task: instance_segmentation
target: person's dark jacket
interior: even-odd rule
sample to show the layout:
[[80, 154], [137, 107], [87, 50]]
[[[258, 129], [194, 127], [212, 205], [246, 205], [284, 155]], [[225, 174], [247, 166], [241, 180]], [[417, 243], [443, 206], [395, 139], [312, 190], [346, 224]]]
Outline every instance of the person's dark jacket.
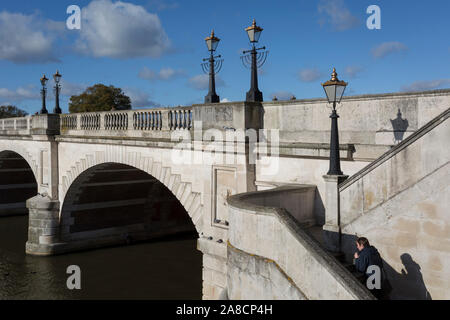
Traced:
[[359, 258], [355, 259], [355, 266], [358, 272], [360, 272], [366, 274], [366, 276], [370, 276], [370, 274], [367, 274], [367, 268], [372, 265], [376, 265], [380, 267], [381, 270], [382, 268], [382, 260], [380, 255], [378, 251], [375, 247], [371, 246], [363, 248], [364, 249], [359, 252]]

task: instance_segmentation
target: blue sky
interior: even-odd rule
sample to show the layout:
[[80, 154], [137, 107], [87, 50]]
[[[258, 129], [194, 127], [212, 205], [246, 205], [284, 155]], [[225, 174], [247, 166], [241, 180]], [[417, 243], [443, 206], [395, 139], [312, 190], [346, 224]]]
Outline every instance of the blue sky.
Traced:
[[[63, 76], [62, 110], [66, 111], [70, 95], [79, 93], [89, 86], [98, 83], [120, 87], [131, 97], [135, 108], [158, 106], [176, 106], [202, 102], [207, 92], [207, 82], [200, 66], [201, 60], [208, 55], [204, 41], [213, 28], [221, 41], [217, 51], [225, 60], [218, 81], [217, 93], [227, 101], [243, 101], [250, 84], [250, 73], [240, 62], [240, 51], [249, 47], [248, 39], [244, 29], [251, 24], [253, 17], [264, 30], [259, 42], [270, 50], [268, 59], [260, 74], [259, 84], [266, 101], [276, 95], [282, 100], [294, 95], [299, 99], [322, 97], [324, 92], [319, 83], [329, 79], [332, 67], [336, 67], [340, 78], [349, 82], [348, 95], [425, 90], [450, 87], [450, 42], [448, 20], [450, 5], [448, 0], [417, 1], [393, 0], [300, 0], [218, 1], [189, 0], [132, 0], [120, 2], [109, 0], [16, 1], [2, 1], [0, 12], [0, 105], [13, 104], [31, 113], [40, 110], [39, 79], [44, 72], [49, 78], [58, 68]], [[66, 29], [67, 9], [68, 5], [78, 5], [82, 10], [81, 30]], [[381, 8], [381, 30], [370, 30], [366, 27], [367, 7], [374, 4]], [[53, 110], [53, 93], [49, 89], [48, 107]]]

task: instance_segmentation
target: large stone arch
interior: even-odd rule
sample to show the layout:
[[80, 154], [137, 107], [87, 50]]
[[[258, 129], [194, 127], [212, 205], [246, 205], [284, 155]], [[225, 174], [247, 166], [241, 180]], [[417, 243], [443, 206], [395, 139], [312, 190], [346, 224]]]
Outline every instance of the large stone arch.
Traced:
[[16, 147], [15, 150], [9, 150], [14, 148], [4, 149], [0, 151], [0, 216], [26, 215], [28, 211], [26, 207], [26, 201], [30, 198], [34, 197], [38, 192], [38, 182], [36, 176], [36, 168], [33, 169], [30, 165], [30, 161], [33, 165], [30, 155], [19, 148]]
[[10, 151], [18, 154], [27, 161], [28, 164], [32, 170], [34, 176], [37, 182], [39, 176], [38, 172], [39, 165], [37, 159], [37, 155], [36, 157], [26, 148], [18, 141], [16, 140], [4, 140], [0, 141], [0, 156], [2, 152]]
[[59, 197], [61, 203], [60, 216], [61, 214], [64, 201], [69, 190], [79, 176], [89, 169], [102, 164], [113, 163], [127, 165], [143, 171], [155, 178], [160, 182], [178, 199], [185, 209], [192, 221], [199, 235], [203, 234], [203, 221], [202, 217], [203, 213], [202, 195], [198, 192], [194, 192], [190, 181], [182, 181], [180, 174], [173, 174], [171, 166], [166, 166], [160, 162], [154, 161], [152, 157], [142, 156], [137, 152], [125, 152], [119, 155], [114, 153], [100, 151], [93, 154], [87, 154], [81, 157], [70, 166], [71, 169], [63, 173], [60, 180]]

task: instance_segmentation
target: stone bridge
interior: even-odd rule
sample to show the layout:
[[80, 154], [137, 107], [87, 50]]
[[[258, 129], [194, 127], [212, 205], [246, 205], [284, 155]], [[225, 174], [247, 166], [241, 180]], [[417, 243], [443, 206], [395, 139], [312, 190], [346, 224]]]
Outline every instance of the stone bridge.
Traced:
[[[367, 225], [355, 222], [363, 214], [354, 212], [360, 197], [365, 204], [380, 201], [380, 195], [371, 193], [373, 199], [364, 199], [364, 190], [339, 185], [347, 177], [327, 177], [329, 150], [329, 113], [324, 99], [255, 103], [235, 102], [185, 107], [56, 115], [52, 114], [0, 120], [0, 215], [29, 214], [29, 234], [25, 252], [34, 255], [50, 255], [150, 239], [182, 232], [195, 232], [198, 236], [198, 248], [203, 254], [203, 298], [208, 299], [228, 298], [371, 299], [370, 294], [339, 261], [337, 254], [349, 255], [351, 249], [342, 237], [369, 232]], [[346, 97], [340, 108], [340, 151], [344, 173], [359, 181], [367, 174], [363, 169], [448, 109], [450, 102], [450, 89], [429, 92]], [[421, 263], [424, 282], [434, 297], [449, 298], [448, 286], [444, 289], [435, 273], [436, 263], [448, 274], [450, 266], [429, 254], [425, 257], [417, 246], [411, 251]], [[382, 256], [386, 263], [398, 267], [401, 253], [387, 246]], [[403, 217], [398, 226], [407, 232], [411, 221]], [[389, 177], [392, 184], [403, 183], [395, 174], [405, 174], [397, 172]], [[441, 227], [448, 231], [448, 215], [439, 221]], [[387, 225], [383, 230], [388, 235], [394, 230]], [[397, 161], [413, 161], [407, 155]], [[339, 216], [341, 208], [350, 218]], [[445, 166], [448, 162], [448, 153], [443, 156]], [[372, 214], [372, 221], [381, 221]]]

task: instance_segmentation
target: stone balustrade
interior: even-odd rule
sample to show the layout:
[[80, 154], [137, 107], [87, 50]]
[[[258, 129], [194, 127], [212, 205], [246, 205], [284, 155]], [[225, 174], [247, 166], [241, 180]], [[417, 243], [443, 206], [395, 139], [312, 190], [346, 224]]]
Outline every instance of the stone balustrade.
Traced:
[[[58, 115], [54, 114], [29, 116], [20, 118], [16, 118], [0, 119], [0, 130], [3, 135], [23, 135], [36, 134], [33, 129], [47, 129], [50, 127], [57, 130], [56, 134], [67, 135], [87, 136], [94, 135], [114, 136], [115, 135], [137, 137], [141, 136], [161, 138], [170, 136], [169, 132], [177, 130], [191, 130], [193, 127], [193, 108], [185, 107], [177, 108], [165, 108], [138, 110], [95, 112]], [[59, 121], [55, 121], [58, 117]]]
[[193, 113], [192, 108], [184, 107], [178, 108], [165, 108], [138, 110], [99, 112], [72, 114], [67, 114], [61, 115], [61, 135], [109, 135], [122, 135], [136, 137], [142, 136], [159, 138], [164, 137], [168, 137], [169, 132], [177, 130], [191, 130], [193, 127]]
[[14, 118], [0, 119], [0, 130], [6, 133], [20, 133], [28, 131], [32, 128], [31, 116], [26, 116], [28, 117], [20, 117]]

